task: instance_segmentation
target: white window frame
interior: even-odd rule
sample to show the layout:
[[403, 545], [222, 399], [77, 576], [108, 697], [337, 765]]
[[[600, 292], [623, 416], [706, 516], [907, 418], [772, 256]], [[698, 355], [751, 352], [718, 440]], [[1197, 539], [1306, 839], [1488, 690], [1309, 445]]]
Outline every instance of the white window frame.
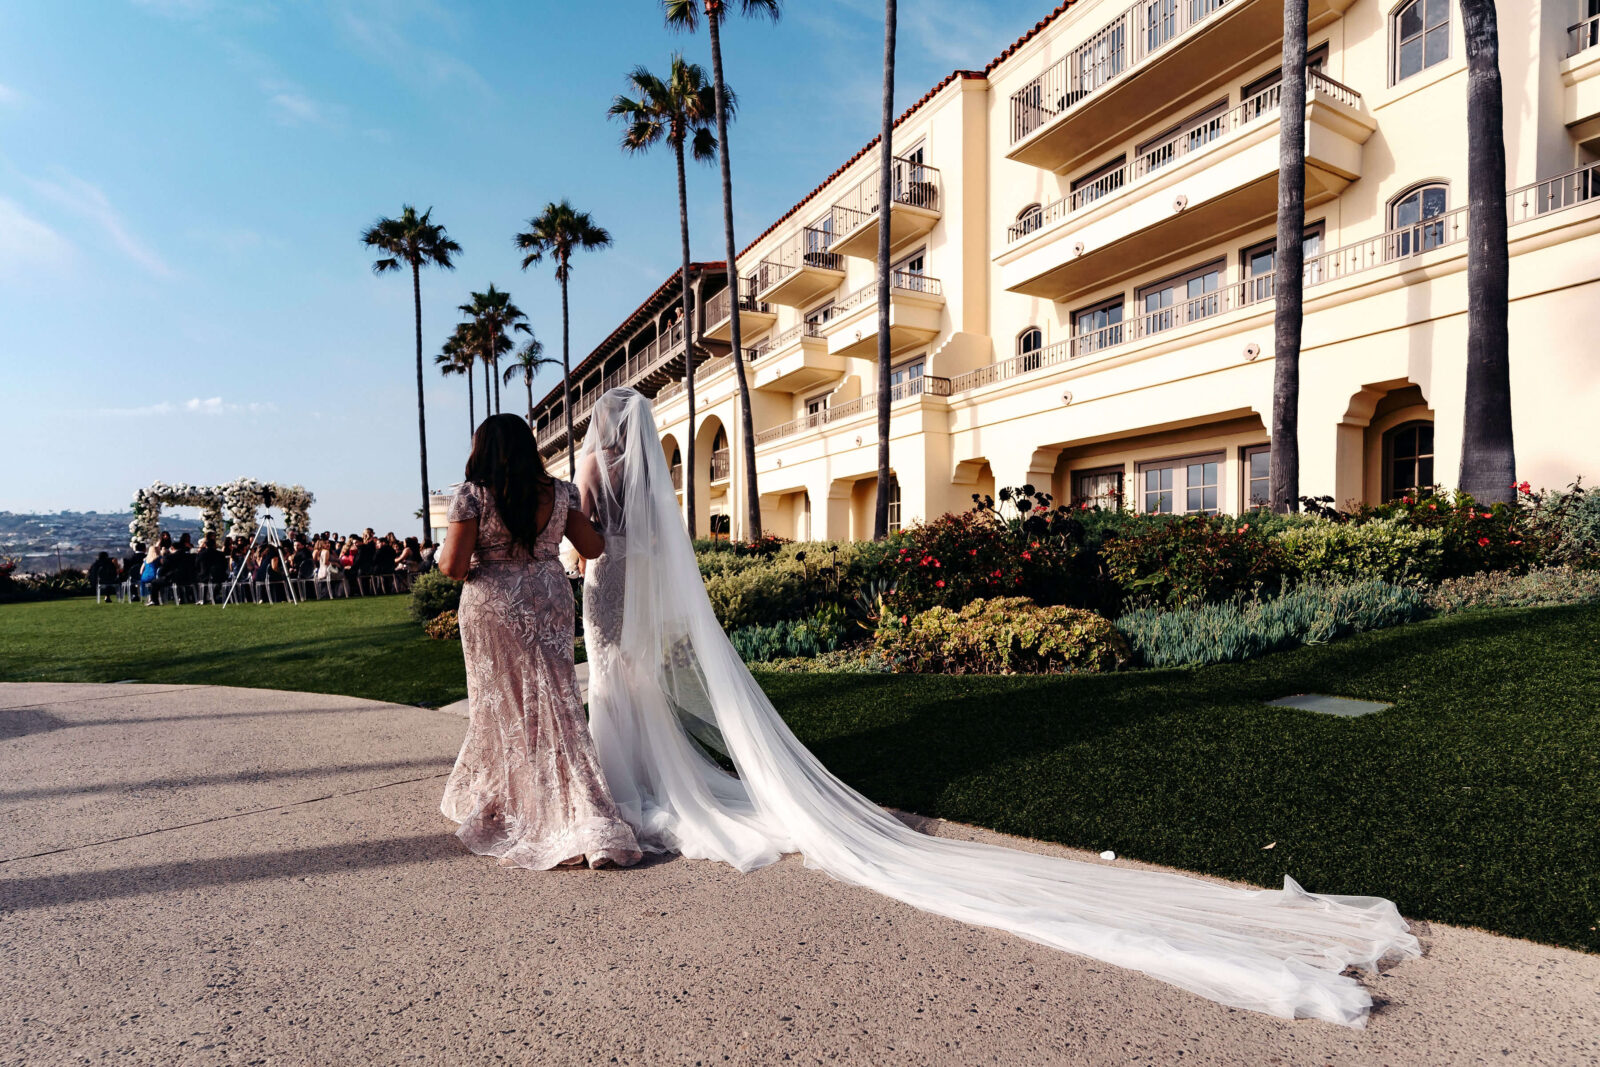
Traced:
[[[1141, 462], [1136, 465], [1136, 505], [1139, 513], [1150, 514], [1147, 505], [1146, 473], [1150, 471], [1169, 469], [1174, 471], [1171, 490], [1157, 489], [1157, 493], [1168, 492], [1172, 494], [1173, 510], [1154, 512], [1162, 514], [1217, 514], [1221, 512], [1224, 471], [1226, 467], [1226, 458], [1223, 452], [1209, 452], [1182, 456], [1163, 458]], [[1188, 491], [1195, 487], [1189, 485], [1187, 474], [1189, 466], [1216, 464], [1217, 480], [1213, 487], [1203, 485], [1197, 488], [1215, 488], [1215, 509], [1189, 509], [1188, 504]], [[1185, 505], [1181, 510], [1176, 506], [1181, 502]]]
[[[1271, 507], [1270, 486], [1270, 443], [1240, 447], [1240, 508], [1241, 512], [1263, 507]], [[1266, 479], [1257, 479], [1252, 476], [1251, 464], [1254, 457], [1263, 454], [1269, 457], [1268, 475]], [[1266, 480], [1267, 486], [1263, 502], [1258, 505], [1252, 501], [1251, 487], [1254, 482]]]
[[[1428, 8], [1432, 0], [1404, 0], [1392, 8], [1388, 17], [1389, 83], [1392, 87], [1402, 81], [1421, 74], [1448, 61], [1452, 53], [1452, 23], [1454, 14], [1450, 0], [1443, 0], [1445, 7], [1444, 21], [1430, 25], [1428, 21]], [[1422, 51], [1422, 61], [1418, 69], [1408, 74], [1402, 74], [1400, 70], [1401, 54], [1404, 45], [1413, 40], [1418, 41]], [[1400, 32], [1400, 20], [1405, 10], [1418, 5], [1422, 6], [1421, 30], [1412, 37], [1402, 38]], [[1427, 39], [1431, 30], [1444, 29], [1445, 52], [1431, 63], [1427, 58]]]

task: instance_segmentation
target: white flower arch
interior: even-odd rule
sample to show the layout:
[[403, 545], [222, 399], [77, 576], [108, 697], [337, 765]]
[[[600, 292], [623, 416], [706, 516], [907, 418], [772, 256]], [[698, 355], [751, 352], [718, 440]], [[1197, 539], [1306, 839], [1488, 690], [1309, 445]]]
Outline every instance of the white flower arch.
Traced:
[[132, 505], [133, 518], [130, 524], [130, 544], [153, 544], [160, 535], [160, 514], [164, 506], [191, 506], [200, 508], [202, 515], [202, 535], [222, 535], [225, 511], [229, 522], [228, 533], [236, 537], [253, 538], [258, 525], [257, 512], [264, 504], [267, 491], [273, 492], [273, 506], [281, 510], [286, 532], [309, 533], [309, 511], [315, 497], [301, 485], [286, 486], [241, 478], [220, 486], [212, 487], [157, 482], [136, 492]]

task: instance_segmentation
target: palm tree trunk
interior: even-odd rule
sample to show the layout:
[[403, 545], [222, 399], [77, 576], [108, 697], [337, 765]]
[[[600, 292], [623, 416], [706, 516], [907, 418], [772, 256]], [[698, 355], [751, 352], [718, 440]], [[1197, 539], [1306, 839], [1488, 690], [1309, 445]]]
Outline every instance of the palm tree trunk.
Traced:
[[[726, 98], [718, 16], [708, 14], [707, 22], [712, 56], [716, 118], [722, 191], [727, 269], [736, 282], [738, 274], [726, 106]], [[741, 317], [735, 313], [731, 319], [731, 344], [739, 397], [745, 485], [747, 493], [747, 519], [746, 540], [757, 540], [761, 535], [760, 503], [755, 464], [755, 446], [750, 396], [742, 344]]]
[[421, 490], [423, 510], [423, 535], [426, 540], [431, 534], [428, 515], [429, 493], [429, 483], [427, 458], [421, 318], [420, 293], [420, 264], [412, 262], [414, 297], [418, 413]]
[[494, 414], [494, 409], [491, 388], [491, 360], [486, 352], [484, 356], [484, 374], [486, 419]]
[[525, 369], [524, 377], [527, 396], [527, 413], [526, 418], [531, 431], [534, 427], [534, 418], [531, 394], [531, 389], [532, 373], [531, 369]]
[[890, 267], [892, 197], [893, 193], [893, 155], [894, 83], [897, 12], [896, 0], [885, 0], [885, 24], [880, 145], [877, 270], [878, 307], [877, 464], [877, 490], [874, 517], [874, 540], [883, 540], [888, 534], [890, 483], [890, 428], [891, 386], [890, 302], [892, 289]]
[[1297, 510], [1300, 495], [1298, 435], [1299, 373], [1303, 319], [1302, 300], [1304, 227], [1307, 0], [1284, 0], [1283, 60], [1280, 90], [1280, 156], [1274, 286], [1276, 306], [1274, 329], [1275, 348], [1269, 486], [1272, 510], [1281, 514]]
[[575, 480], [575, 451], [573, 439], [573, 425], [570, 374], [568, 282], [565, 261], [562, 260], [558, 272], [561, 287], [562, 307], [562, 346], [564, 415], [569, 463], [569, 481]]
[[492, 376], [494, 389], [495, 411], [497, 414], [503, 411], [501, 404], [501, 378], [498, 363], [498, 357], [493, 360], [493, 372]]
[[1460, 488], [1481, 502], [1510, 502], [1514, 499], [1515, 463], [1509, 361], [1508, 312], [1509, 260], [1505, 203], [1506, 172], [1502, 84], [1498, 61], [1497, 14], [1493, 0], [1462, 0], [1461, 7], [1467, 62], [1468, 190], [1468, 334], [1462, 455], [1458, 482]]
[[[674, 143], [680, 213], [683, 334], [684, 338], [685, 384], [688, 418], [686, 454], [687, 470], [684, 487], [688, 532], [692, 540], [696, 534], [695, 455], [694, 343], [690, 275], [691, 253], [687, 205], [686, 175], [683, 142], [681, 138]], [[735, 287], [732, 306], [733, 316], [738, 316], [738, 293]], [[737, 269], [730, 266], [729, 277], [733, 284], [737, 285]]]
[[469, 397], [469, 442], [475, 435], [477, 424], [475, 416], [475, 384], [469, 365], [465, 373], [465, 380], [468, 387]]

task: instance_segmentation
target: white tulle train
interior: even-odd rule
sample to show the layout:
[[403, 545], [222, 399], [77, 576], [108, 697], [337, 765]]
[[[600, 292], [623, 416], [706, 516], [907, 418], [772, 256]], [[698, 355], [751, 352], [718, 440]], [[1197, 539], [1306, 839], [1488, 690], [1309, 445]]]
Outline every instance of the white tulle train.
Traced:
[[[799, 851], [808, 866], [926, 910], [1137, 970], [1227, 1005], [1288, 1017], [1310, 1017], [1357, 1028], [1365, 1024], [1371, 996], [1344, 970], [1421, 953], [1394, 904], [1384, 898], [1309, 894], [1288, 877], [1282, 890], [1245, 890], [1178, 875], [1085, 863], [970, 842], [931, 837], [913, 830], [829, 773], [789, 730], [728, 641], [712, 612], [680, 514], [648, 400], [631, 390], [617, 389], [597, 402], [577, 478], [586, 507], [607, 535], [607, 553], [589, 566], [583, 610], [590, 665], [590, 725], [608, 784], [644, 848], [727, 862], [745, 872]], [[712, 752], [733, 764], [728, 774]]]

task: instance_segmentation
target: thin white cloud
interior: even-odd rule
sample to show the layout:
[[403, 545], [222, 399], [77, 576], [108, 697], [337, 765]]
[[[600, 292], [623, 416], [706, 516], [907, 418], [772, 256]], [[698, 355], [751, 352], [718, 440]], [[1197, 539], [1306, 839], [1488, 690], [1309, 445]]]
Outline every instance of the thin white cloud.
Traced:
[[45, 223], [31, 216], [19, 205], [8, 199], [0, 198], [0, 278], [20, 278], [42, 271], [53, 271], [65, 267], [73, 256], [73, 247], [67, 240]]
[[158, 276], [170, 276], [173, 272], [160, 255], [135, 237], [103, 191], [99, 187], [64, 171], [59, 171], [57, 180], [26, 179], [39, 195], [100, 226], [115, 245], [128, 257]]
[[457, 82], [468, 85], [492, 100], [498, 96], [486, 79], [469, 63], [447, 52], [413, 43], [397, 27], [398, 23], [412, 14], [421, 14], [434, 24], [431, 36], [436, 39], [441, 29], [447, 34], [454, 28], [451, 16], [445, 9], [425, 4], [409, 10], [380, 3], [378, 17], [367, 18], [348, 7], [339, 13], [339, 24], [352, 43], [371, 60], [387, 67], [402, 80], [433, 90]]
[[275, 404], [252, 402], [247, 404], [227, 403], [220, 397], [201, 398], [197, 397], [181, 402], [164, 401], [131, 408], [101, 408], [90, 413], [100, 416], [129, 417], [153, 417], [183, 415], [210, 415], [270, 413], [277, 411]]
[[21, 103], [22, 96], [18, 91], [0, 82], [0, 106], [13, 106]]

